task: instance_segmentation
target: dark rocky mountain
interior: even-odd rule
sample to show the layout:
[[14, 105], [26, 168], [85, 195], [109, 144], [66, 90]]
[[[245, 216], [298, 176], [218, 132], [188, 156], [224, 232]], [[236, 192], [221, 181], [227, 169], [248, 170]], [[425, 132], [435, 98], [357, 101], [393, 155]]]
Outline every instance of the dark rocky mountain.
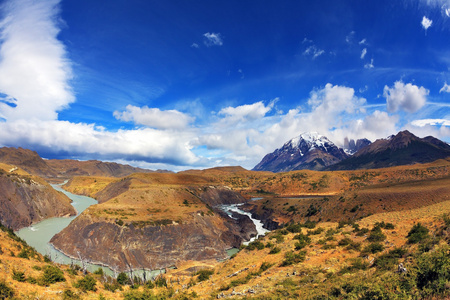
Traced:
[[430, 136], [424, 138], [420, 138], [407, 131], [400, 131], [397, 135], [393, 135], [385, 139], [380, 139], [369, 145], [361, 149], [352, 156], [334, 165], [328, 167], [327, 170], [350, 170], [359, 169], [380, 168], [419, 163], [425, 163], [448, 157], [450, 156], [450, 146], [442, 141]]
[[352, 155], [361, 149], [371, 144], [371, 141], [365, 138], [361, 139], [357, 139], [356, 142], [352, 139], [345, 138], [344, 143], [344, 150], [347, 154]]
[[266, 155], [261, 162], [254, 167], [253, 171], [261, 171], [284, 172], [295, 170], [309, 169], [312, 170], [321, 170], [328, 166], [332, 165], [348, 157], [348, 154], [345, 153], [343, 149], [339, 148], [332, 142], [324, 136], [317, 133], [304, 133], [299, 136], [285, 143], [281, 148], [277, 149], [272, 153]]

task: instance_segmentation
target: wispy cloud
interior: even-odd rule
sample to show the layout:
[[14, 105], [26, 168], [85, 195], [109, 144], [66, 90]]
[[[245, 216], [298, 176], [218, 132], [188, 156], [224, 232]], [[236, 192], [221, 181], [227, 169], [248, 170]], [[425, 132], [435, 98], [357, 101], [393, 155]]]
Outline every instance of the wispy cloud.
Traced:
[[223, 41], [222, 37], [220, 33], [212, 33], [208, 32], [203, 35], [205, 39], [204, 42], [204, 43], [207, 47], [214, 46], [221, 46], [223, 45]]
[[346, 37], [345, 39], [348, 44], [352, 44], [354, 40], [355, 36], [355, 31], [351, 31]]
[[442, 126], [450, 126], [450, 120], [444, 119], [423, 119], [419, 120], [416, 120], [410, 123], [414, 126], [423, 127], [428, 125], [437, 126], [437, 125]]
[[0, 111], [1, 117], [7, 120], [28, 119], [52, 120], [57, 119], [57, 112], [67, 107], [75, 99], [69, 82], [72, 78], [71, 64], [67, 57], [64, 45], [57, 38], [59, 31], [56, 17], [59, 11], [57, 0], [49, 1], [18, 0], [5, 2], [1, 7], [4, 18], [0, 25], [1, 34], [0, 59], [0, 92], [7, 95], [10, 103], [0, 103]]
[[442, 92], [449, 93], [450, 93], [450, 84], [449, 86], [446, 82], [442, 88], [441, 88], [439, 92], [442, 93]]
[[361, 53], [360, 58], [363, 59], [364, 59], [365, 55], [366, 57], [367, 52], [367, 48], [364, 48]]
[[310, 45], [303, 53], [303, 55], [307, 56], [311, 56], [313, 60], [322, 55], [326, 52], [322, 49], [317, 48], [315, 45]]
[[364, 66], [364, 68], [369, 69], [375, 68], [374, 67], [374, 61], [372, 58], [370, 63], [366, 63]]
[[367, 45], [367, 42], [365, 38], [363, 39], [359, 42], [359, 45]]
[[199, 48], [199, 45], [196, 43], [194, 43], [190, 46], [193, 48]]

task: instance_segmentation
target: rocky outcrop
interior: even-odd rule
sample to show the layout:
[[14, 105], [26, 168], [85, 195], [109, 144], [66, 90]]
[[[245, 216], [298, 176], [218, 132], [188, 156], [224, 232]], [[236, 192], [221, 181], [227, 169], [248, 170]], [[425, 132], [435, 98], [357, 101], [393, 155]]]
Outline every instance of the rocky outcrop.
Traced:
[[225, 250], [240, 245], [242, 238], [233, 226], [217, 216], [194, 214], [187, 221], [160, 226], [149, 226], [141, 227], [130, 224], [122, 226], [114, 223], [96, 220], [87, 213], [83, 213], [61, 232], [51, 239], [51, 243], [58, 249], [70, 256], [78, 258], [79, 254], [83, 257], [89, 257], [89, 261], [105, 264], [116, 270], [124, 271], [130, 268], [136, 269], [140, 268], [157, 269], [175, 265], [180, 261], [190, 260], [223, 259], [227, 257]]
[[20, 175], [8, 173], [2, 171], [0, 175], [0, 222], [4, 225], [15, 230], [28, 226], [48, 218], [75, 215], [76, 211], [71, 204], [71, 200], [62, 193], [56, 191], [43, 180], [37, 177], [31, 176]]

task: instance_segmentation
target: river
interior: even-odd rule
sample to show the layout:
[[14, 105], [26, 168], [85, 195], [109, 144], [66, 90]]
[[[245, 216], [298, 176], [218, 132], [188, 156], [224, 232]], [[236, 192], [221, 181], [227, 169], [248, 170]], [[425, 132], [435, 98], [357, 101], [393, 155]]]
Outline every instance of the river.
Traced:
[[[239, 207], [243, 205], [244, 204], [232, 204], [230, 205], [221, 205], [219, 206], [221, 210], [222, 210], [226, 213], [232, 218], [232, 213], [235, 212], [239, 214], [248, 216], [255, 225], [257, 233], [257, 235], [249, 240], [242, 244], [247, 245], [257, 239], [258, 237], [263, 236], [268, 232], [271, 232], [263, 227], [263, 223], [259, 220], [252, 217], [251, 213], [245, 211], [239, 208]], [[254, 200], [261, 199], [259, 198], [255, 198], [257, 199], [252, 199]]]
[[[16, 231], [16, 234], [39, 252], [50, 257], [52, 261], [62, 264], [77, 264], [81, 266], [81, 261], [69, 257], [56, 249], [49, 243], [52, 237], [61, 231], [66, 227], [79, 215], [90, 206], [99, 203], [94, 199], [86, 196], [76, 195], [62, 189], [61, 185], [51, 185], [54, 189], [63, 193], [71, 199], [73, 207], [76, 209], [78, 215], [70, 217], [61, 217], [48, 219]], [[262, 221], [252, 218], [250, 213], [244, 211], [239, 208], [241, 204], [223, 205], [219, 207], [230, 216], [233, 211], [240, 214], [248, 216], [255, 224], [258, 235], [249, 241], [243, 244], [247, 244], [252, 241], [268, 232], [263, 226]], [[86, 267], [88, 271], [92, 272], [101, 267], [107, 275], [112, 275], [115, 273], [110, 268], [95, 264], [86, 263]], [[155, 270], [151, 272], [150, 276], [156, 276], [164, 270]], [[238, 251], [237, 250], [231, 249], [227, 252], [231, 255]], [[142, 270], [138, 270], [132, 273], [139, 276]]]

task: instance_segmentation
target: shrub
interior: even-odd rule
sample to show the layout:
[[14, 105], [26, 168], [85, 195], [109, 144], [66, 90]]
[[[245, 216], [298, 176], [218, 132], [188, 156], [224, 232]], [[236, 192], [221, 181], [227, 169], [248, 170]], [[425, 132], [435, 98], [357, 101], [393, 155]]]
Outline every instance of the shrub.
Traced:
[[267, 262], [263, 262], [260, 267], [260, 272], [264, 272], [265, 271], [274, 265], [274, 264], [269, 263]]
[[248, 244], [248, 247], [247, 245], [246, 249], [251, 251], [255, 249], [261, 250], [265, 248], [265, 246], [261, 241], [257, 240], [254, 241]]
[[21, 250], [17, 256], [17, 257], [22, 258], [29, 259], [29, 254], [27, 250], [27, 248], [26, 250], [25, 248]]
[[423, 291], [423, 296], [440, 295], [448, 295], [448, 284], [450, 280], [450, 246], [445, 246], [436, 251], [423, 254], [418, 258], [417, 267], [418, 267], [416, 280], [418, 288]]
[[374, 254], [380, 252], [384, 250], [384, 246], [382, 244], [378, 243], [371, 243], [365, 247], [361, 253], [362, 256], [365, 256], [369, 254]]
[[95, 270], [93, 274], [99, 275], [102, 276], [104, 275], [104, 273], [103, 269], [99, 267], [96, 271]]
[[167, 283], [166, 279], [163, 275], [159, 275], [155, 280], [155, 286], [160, 287], [167, 287]]
[[62, 299], [64, 300], [79, 299], [80, 299], [80, 296], [76, 294], [71, 290], [70, 289], [66, 289], [63, 293], [62, 295]]
[[362, 236], [366, 235], [369, 231], [369, 229], [367, 228], [361, 228], [361, 229], [357, 231], [356, 236]]
[[385, 240], [386, 239], [386, 235], [384, 235], [381, 229], [381, 227], [377, 226], [373, 228], [369, 235], [367, 239], [370, 242], [380, 242]]
[[387, 253], [377, 257], [373, 265], [382, 270], [386, 270], [393, 269], [398, 263], [398, 259], [404, 256], [406, 252], [407, 251], [401, 248], [396, 248], [392, 250], [391, 250]]
[[285, 253], [285, 258], [283, 262], [282, 261], [281, 266], [288, 266], [294, 264], [299, 263], [304, 261], [306, 257], [306, 252], [304, 251], [300, 251], [299, 253], [295, 253], [291, 251]]
[[365, 261], [361, 258], [355, 258], [350, 260], [352, 265], [342, 268], [339, 273], [341, 274], [350, 273], [359, 270], [365, 270], [369, 267], [369, 263]]
[[0, 281], [0, 299], [5, 299], [12, 298], [14, 295], [14, 291], [5, 281], [1, 280]]
[[153, 292], [148, 290], [140, 291], [132, 290], [123, 294], [124, 300], [154, 300], [161, 299], [163, 298], [156, 297], [153, 293]]
[[124, 285], [129, 284], [130, 281], [126, 273], [122, 272], [118, 274], [117, 279], [117, 283], [121, 285]]
[[408, 240], [408, 243], [418, 243], [422, 241], [423, 241], [429, 237], [429, 232], [428, 228], [427, 228], [420, 223], [416, 223], [409, 232], [407, 236]]
[[24, 272], [15, 270], [14, 268], [13, 270], [13, 274], [12, 278], [17, 281], [22, 282], [26, 281], [25, 275]]
[[[117, 290], [122, 290], [122, 287], [115, 279], [114, 282], [110, 284], [108, 283], [104, 283], [104, 289], [114, 293]], [[149, 282], [151, 282], [150, 280]]]
[[352, 244], [352, 240], [350, 238], [346, 237], [342, 239], [338, 242], [339, 247], [340, 246], [346, 246], [350, 244], [351, 242]]
[[269, 254], [276, 254], [280, 252], [282, 250], [278, 247], [273, 247], [269, 252]]
[[295, 224], [291, 224], [286, 227], [286, 230], [292, 233], [298, 233], [302, 231], [302, 225], [299, 223]]
[[97, 290], [96, 286], [96, 282], [95, 278], [89, 275], [88, 275], [83, 278], [78, 280], [74, 285], [77, 288], [83, 291], [84, 292], [91, 291], [95, 291]]
[[51, 265], [48, 265], [43, 268], [44, 272], [39, 279], [39, 283], [42, 285], [48, 286], [49, 285], [58, 282], [63, 282], [66, 280], [62, 271], [62, 270], [55, 266]]
[[198, 274], [198, 281], [200, 281], [200, 282], [208, 280], [210, 277], [210, 276], [214, 274], [214, 272], [213, 270], [209, 270], [205, 269], [206, 270], [201, 270], [196, 273], [197, 276]]

